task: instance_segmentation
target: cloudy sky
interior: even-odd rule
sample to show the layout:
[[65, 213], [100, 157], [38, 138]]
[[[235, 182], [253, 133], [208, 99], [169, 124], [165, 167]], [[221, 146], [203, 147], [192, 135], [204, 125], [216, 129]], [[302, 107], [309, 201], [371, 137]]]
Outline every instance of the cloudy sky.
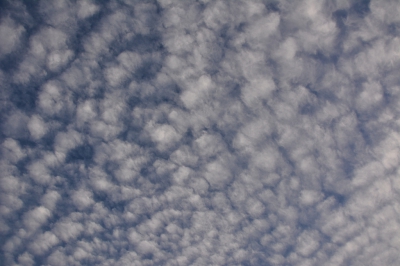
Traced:
[[175, 0], [141, 1], [122, 0], [114, 1], [30, 1], [4, 0], [0, 7], [0, 255], [3, 265], [167, 265], [171, 266], [198, 265], [378, 265], [400, 265], [400, 5], [397, 0], [207, 1], [181, 1]]

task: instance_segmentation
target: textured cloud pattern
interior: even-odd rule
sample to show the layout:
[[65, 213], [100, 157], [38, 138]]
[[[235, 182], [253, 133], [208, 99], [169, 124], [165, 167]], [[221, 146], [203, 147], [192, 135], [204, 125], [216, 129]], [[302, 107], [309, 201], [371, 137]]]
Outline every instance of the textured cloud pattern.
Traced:
[[317, 266], [356, 265], [365, 266], [400, 265], [400, 5], [397, 0], [363, 0], [177, 1], [173, 0], [143, 1], [119, 0], [35, 1], [9, 0], [1, 4], [0, 13], [0, 260], [2, 265], [171, 265], [280, 265]]

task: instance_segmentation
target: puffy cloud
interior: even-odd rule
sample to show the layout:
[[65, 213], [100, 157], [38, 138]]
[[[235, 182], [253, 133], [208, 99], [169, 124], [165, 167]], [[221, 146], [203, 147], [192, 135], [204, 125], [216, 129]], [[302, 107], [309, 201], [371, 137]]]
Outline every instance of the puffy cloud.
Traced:
[[30, 266], [34, 265], [34, 263], [33, 256], [30, 254], [26, 252], [25, 253], [19, 256], [18, 259], [19, 264], [23, 265], [24, 266]]
[[78, 6], [79, 4], [79, 8], [77, 14], [80, 19], [84, 19], [89, 17], [92, 16], [98, 12], [100, 8], [91, 1], [90, 1], [82, 0], [84, 1], [79, 1]]
[[3, 124], [3, 134], [10, 137], [19, 138], [26, 138], [27, 132], [27, 123], [29, 119], [26, 114], [23, 113], [19, 111], [16, 111], [11, 114]]
[[44, 224], [45, 224], [48, 219], [51, 215], [51, 212], [46, 208], [42, 206], [40, 206], [28, 212], [24, 215], [23, 222], [27, 229], [31, 231], [35, 231], [36, 230]]
[[92, 198], [92, 193], [91, 191], [83, 190], [78, 190], [73, 193], [72, 198], [73, 203], [78, 209], [79, 210], [83, 210], [87, 208], [93, 204], [94, 202]]
[[315, 251], [319, 248], [319, 233], [317, 232], [309, 232], [305, 231], [299, 236], [297, 241], [296, 250], [300, 255], [304, 257], [308, 257]]
[[49, 190], [44, 195], [41, 200], [42, 205], [47, 208], [47, 209], [52, 210], [54, 209], [58, 201], [61, 197], [59, 193], [57, 191], [53, 190]]
[[2, 153], [5, 158], [13, 163], [15, 163], [26, 156], [26, 155], [23, 149], [21, 149], [21, 147], [18, 142], [13, 139], [9, 138], [7, 138], [2, 144]]
[[42, 90], [39, 96], [39, 105], [45, 114], [49, 116], [54, 116], [63, 115], [63, 113], [68, 111], [72, 111], [71, 109], [75, 107], [72, 103], [69, 98], [71, 93], [63, 88], [62, 84], [54, 81], [48, 83], [44, 85]]
[[57, 244], [58, 244], [59, 240], [58, 239], [55, 235], [50, 232], [45, 232], [45, 233], [37, 237], [35, 241], [30, 246], [30, 248], [34, 254], [40, 255], [47, 251], [53, 246]]
[[77, 238], [84, 229], [84, 228], [82, 224], [70, 221], [65, 221], [63, 222], [59, 222], [55, 225], [54, 230], [54, 234], [61, 240], [66, 242], [71, 241]]
[[28, 128], [32, 138], [36, 140], [41, 138], [45, 135], [47, 131], [47, 127], [45, 123], [41, 117], [36, 115], [35, 115], [33, 116], [32, 116], [28, 123]]
[[0, 71], [2, 108], [0, 123], [2, 138], [0, 152], [0, 227], [2, 258], [7, 265], [339, 265], [397, 265], [399, 240], [399, 126], [400, 104], [398, 5], [395, 1], [235, 1], [156, 1], [69, 1], [57, 0], [50, 3], [43, 1], [28, 4], [23, 1], [13, 1], [4, 5], [0, 27]]
[[28, 169], [30, 177], [35, 181], [40, 184], [47, 184], [51, 181], [51, 177], [52, 178], [48, 168], [44, 162], [42, 161], [36, 161], [28, 166]]
[[169, 125], [151, 125], [151, 123], [148, 127], [149, 134], [150, 134], [152, 139], [157, 143], [160, 150], [164, 150], [167, 149], [172, 146], [178, 141], [179, 141], [180, 137], [179, 133], [171, 126]]
[[20, 40], [22, 36], [21, 36], [25, 31], [24, 27], [21, 25], [16, 24], [16, 22], [8, 17], [9, 18], [4, 18], [0, 26], [0, 40], [1, 38], [0, 47], [0, 56], [3, 56], [8, 54], [14, 51], [19, 45], [21, 40]]

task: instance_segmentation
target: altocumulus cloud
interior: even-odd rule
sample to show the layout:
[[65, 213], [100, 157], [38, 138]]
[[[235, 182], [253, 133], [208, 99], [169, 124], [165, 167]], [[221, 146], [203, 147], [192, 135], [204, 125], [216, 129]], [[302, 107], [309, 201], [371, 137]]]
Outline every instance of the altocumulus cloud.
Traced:
[[9, 0], [2, 4], [0, 14], [1, 149], [0, 166], [0, 232], [1, 260], [4, 265], [392, 265], [400, 264], [400, 4], [397, 0], [205, 1], [129, 1], [27, 1]]

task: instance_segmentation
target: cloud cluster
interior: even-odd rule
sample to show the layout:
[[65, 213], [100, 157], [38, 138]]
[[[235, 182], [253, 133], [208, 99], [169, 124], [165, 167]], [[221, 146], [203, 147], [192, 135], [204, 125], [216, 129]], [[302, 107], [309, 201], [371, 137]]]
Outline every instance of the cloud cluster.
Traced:
[[399, 4], [395, 1], [315, 1], [169, 1], [58, 1], [10, 1], [5, 3], [0, 15], [0, 80], [2, 85], [0, 179], [0, 260], [7, 265], [377, 265], [398, 265], [400, 240], [400, 82], [398, 71], [400, 64], [400, 33]]

